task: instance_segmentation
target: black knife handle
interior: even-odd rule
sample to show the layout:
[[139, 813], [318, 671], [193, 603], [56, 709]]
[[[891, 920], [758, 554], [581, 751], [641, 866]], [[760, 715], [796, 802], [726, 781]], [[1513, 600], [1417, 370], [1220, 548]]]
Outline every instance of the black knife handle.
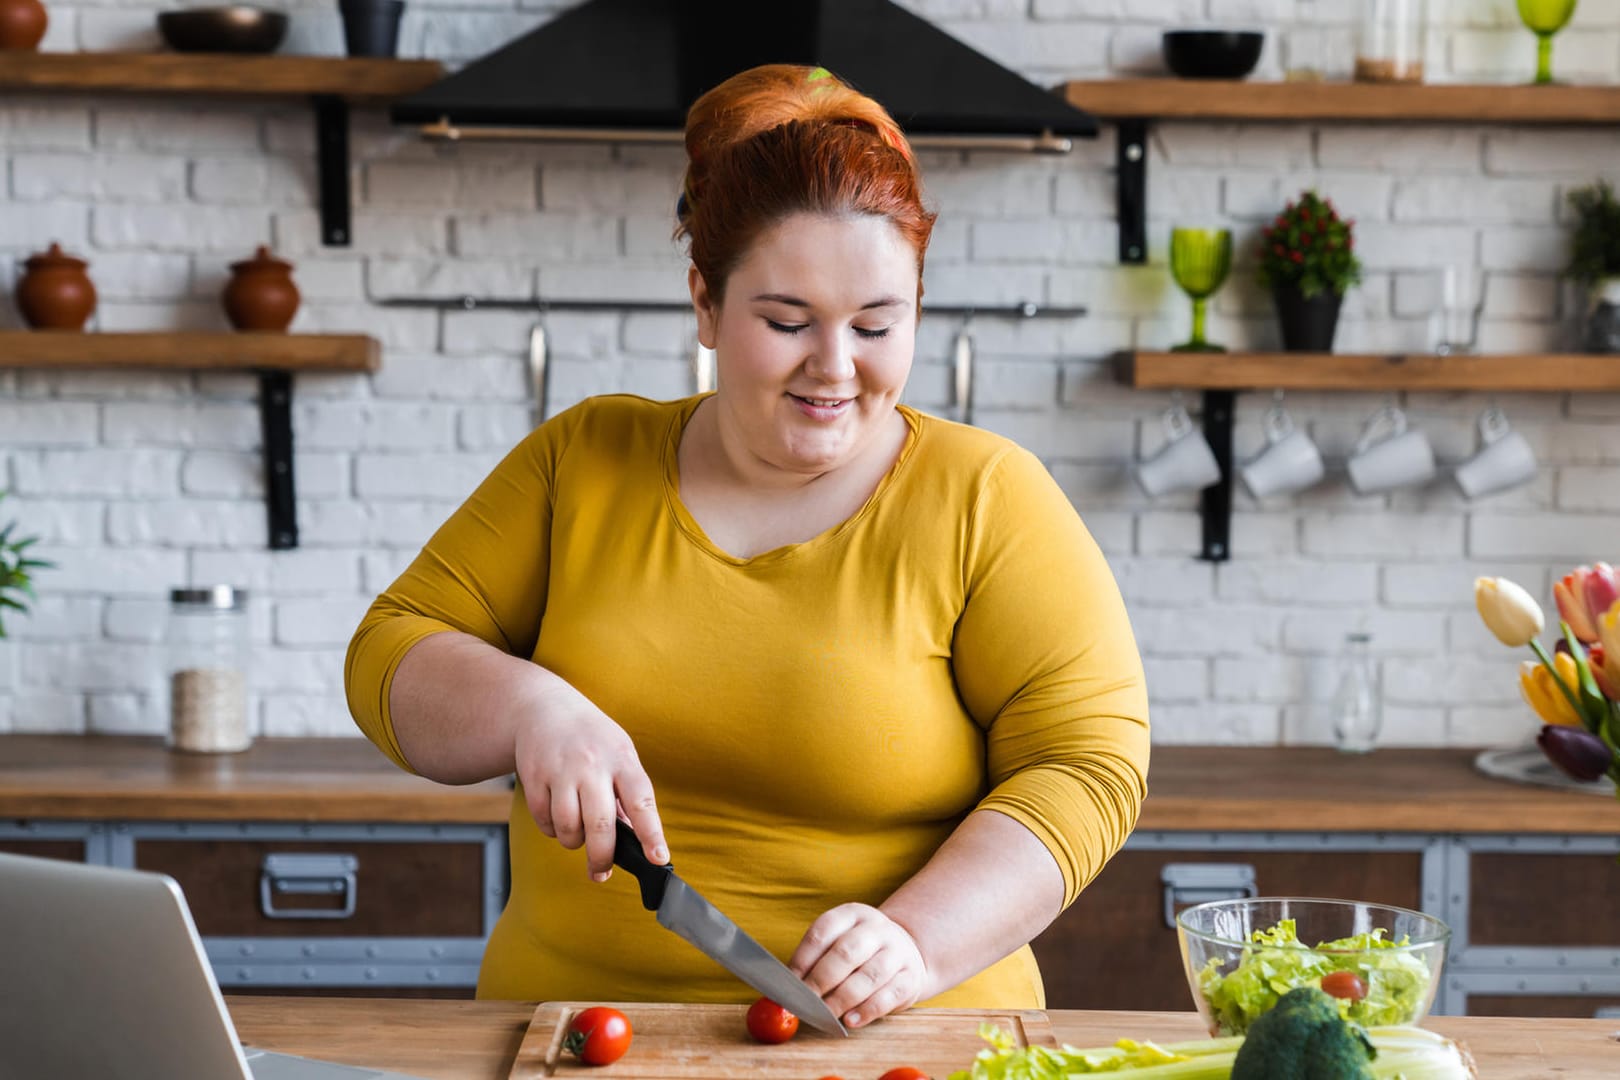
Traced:
[[613, 860], [616, 865], [630, 872], [638, 879], [644, 907], [650, 911], [656, 911], [661, 904], [668, 882], [673, 876], [672, 864], [654, 864], [645, 856], [641, 842], [630, 825], [622, 819], [616, 819], [616, 843]]

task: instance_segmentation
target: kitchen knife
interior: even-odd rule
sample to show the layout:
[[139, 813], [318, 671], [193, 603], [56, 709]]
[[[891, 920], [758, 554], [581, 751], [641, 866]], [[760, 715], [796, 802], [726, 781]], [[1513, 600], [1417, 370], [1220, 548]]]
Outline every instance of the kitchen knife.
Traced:
[[618, 819], [614, 863], [637, 877], [645, 909], [656, 912], [658, 923], [682, 937], [747, 984], [819, 1031], [847, 1036], [847, 1030], [822, 998], [780, 961], [674, 873], [672, 864], [655, 864], [648, 860], [630, 824]]

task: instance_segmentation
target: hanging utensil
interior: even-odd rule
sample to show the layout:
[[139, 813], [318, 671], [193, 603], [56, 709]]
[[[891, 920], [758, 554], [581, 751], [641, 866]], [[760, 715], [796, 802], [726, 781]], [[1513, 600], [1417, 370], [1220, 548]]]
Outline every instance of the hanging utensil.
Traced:
[[973, 342], [969, 330], [969, 321], [964, 323], [953, 344], [954, 404], [957, 421], [966, 424], [972, 424], [973, 348]]
[[715, 389], [715, 352], [698, 342], [691, 363], [695, 393], [705, 393]]
[[531, 328], [528, 353], [530, 381], [533, 398], [534, 423], [536, 427], [546, 419], [547, 409], [548, 375], [547, 355], [548, 347], [546, 330], [543, 322], [538, 322]]

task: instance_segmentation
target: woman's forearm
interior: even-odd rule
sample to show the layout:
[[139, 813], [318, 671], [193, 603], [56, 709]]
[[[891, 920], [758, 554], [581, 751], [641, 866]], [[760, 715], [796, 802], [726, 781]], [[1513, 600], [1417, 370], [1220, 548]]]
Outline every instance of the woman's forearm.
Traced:
[[561, 679], [530, 661], [509, 654], [472, 635], [451, 631], [427, 636], [409, 650], [399, 664], [389, 689], [389, 709], [395, 736], [406, 759], [420, 774], [441, 782], [455, 784], [471, 783], [514, 772], [515, 729], [520, 716], [537, 707], [543, 709], [548, 695], [562, 685]]
[[927, 965], [930, 984], [923, 999], [950, 989], [1030, 941], [1060, 913], [1065, 891], [1063, 875], [1056, 860], [1042, 842], [1021, 823], [992, 809], [971, 813], [938, 850], [928, 863], [880, 906], [882, 912], [909, 931]]

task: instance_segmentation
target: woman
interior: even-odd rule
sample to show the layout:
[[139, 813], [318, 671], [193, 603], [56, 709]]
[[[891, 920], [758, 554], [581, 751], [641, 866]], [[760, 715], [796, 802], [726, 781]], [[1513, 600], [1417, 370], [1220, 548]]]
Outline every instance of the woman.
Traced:
[[702, 342], [717, 353], [718, 391], [666, 404], [623, 395], [592, 399], [546, 422], [508, 455], [373, 606], [351, 642], [346, 673], [350, 704], [360, 728], [401, 766], [452, 784], [517, 773], [510, 827], [512, 894], [485, 952], [479, 996], [524, 999], [750, 1001], [753, 992], [643, 911], [633, 877], [609, 874], [620, 808], [654, 862], [673, 860], [682, 876], [800, 974], [853, 1027], [914, 1004], [1038, 1008], [1045, 1000], [1028, 945], [1125, 841], [1144, 794], [1148, 741], [1143, 675], [1118, 590], [1097, 548], [1039, 461], [1002, 438], [897, 405], [912, 362], [923, 258], [932, 222], [905, 139], [882, 108], [821, 71], [783, 65], [743, 72], [697, 101], [687, 119], [688, 171], [678, 230], [691, 244], [690, 287]]

